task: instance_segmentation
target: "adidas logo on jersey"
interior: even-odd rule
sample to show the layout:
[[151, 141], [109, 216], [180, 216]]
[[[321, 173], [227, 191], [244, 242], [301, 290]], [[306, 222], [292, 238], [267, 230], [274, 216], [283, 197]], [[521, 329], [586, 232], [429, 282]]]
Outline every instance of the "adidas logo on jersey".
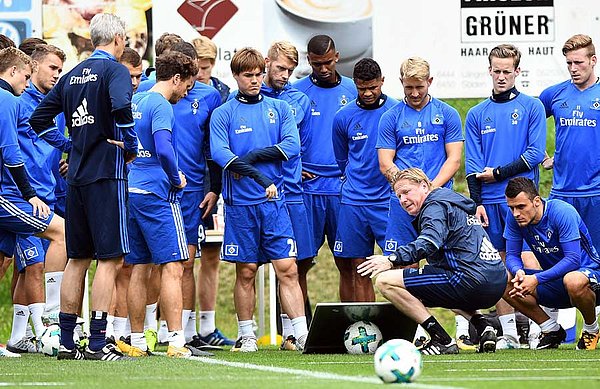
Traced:
[[94, 116], [89, 114], [87, 104], [87, 100], [85, 97], [77, 108], [76, 111], [72, 115], [72, 127], [79, 127], [83, 126], [87, 124], [94, 124], [95, 120]]
[[569, 107], [567, 102], [565, 100], [560, 106], [561, 109], [565, 109]]

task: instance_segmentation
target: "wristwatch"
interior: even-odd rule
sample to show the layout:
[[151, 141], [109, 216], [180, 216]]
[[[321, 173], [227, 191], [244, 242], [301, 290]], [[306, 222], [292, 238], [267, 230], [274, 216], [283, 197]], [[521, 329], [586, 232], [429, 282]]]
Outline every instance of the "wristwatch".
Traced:
[[395, 263], [398, 259], [398, 257], [396, 253], [392, 253], [388, 255], [387, 259], [391, 262], [394, 267], [395, 265]]

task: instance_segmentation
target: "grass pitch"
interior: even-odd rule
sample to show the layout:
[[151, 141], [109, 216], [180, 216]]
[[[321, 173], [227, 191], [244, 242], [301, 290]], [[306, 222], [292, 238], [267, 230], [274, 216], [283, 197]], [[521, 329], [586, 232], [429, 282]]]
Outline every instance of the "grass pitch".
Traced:
[[[303, 355], [295, 352], [279, 351], [272, 346], [251, 354], [233, 353], [226, 351], [217, 352], [214, 358], [195, 358], [188, 360], [173, 360], [161, 355], [128, 362], [62, 361], [40, 355], [24, 355], [21, 359], [0, 359], [0, 387], [35, 386], [98, 388], [145, 388], [149, 387], [180, 388], [192, 387], [229, 388], [239, 387], [248, 388], [357, 388], [383, 384], [374, 374], [372, 355]], [[408, 387], [429, 389], [438, 388], [524, 388], [600, 388], [600, 351], [577, 351], [570, 345], [557, 350], [501, 350], [494, 354], [479, 354], [468, 352], [450, 356], [424, 356], [424, 367], [422, 376]]]

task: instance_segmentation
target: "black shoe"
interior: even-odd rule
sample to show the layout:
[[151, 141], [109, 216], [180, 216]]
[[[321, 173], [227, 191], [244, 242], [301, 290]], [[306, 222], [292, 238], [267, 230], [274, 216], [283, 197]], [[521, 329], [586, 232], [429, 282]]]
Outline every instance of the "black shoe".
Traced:
[[198, 334], [193, 336], [191, 341], [187, 343], [186, 342], [186, 347], [190, 346], [198, 350], [205, 351], [219, 351], [223, 350], [223, 348], [219, 346], [214, 346], [207, 343], [202, 340]]
[[97, 360], [108, 361], [129, 360], [133, 360], [133, 358], [124, 355], [119, 351], [117, 347], [111, 344], [108, 344], [100, 350], [96, 351], [90, 350], [88, 346], [84, 352], [84, 356], [86, 360]]
[[191, 346], [189, 343], [184, 346], [192, 352], [192, 356], [205, 357], [210, 357], [214, 356], [214, 354], [206, 351], [201, 350], [192, 346]]
[[487, 326], [484, 330], [480, 336], [479, 346], [476, 352], [483, 353], [488, 353], [496, 351], [496, 345], [497, 339], [496, 330], [491, 326]]
[[83, 354], [76, 346], [74, 349], [70, 350], [66, 348], [62, 345], [60, 345], [57, 357], [58, 360], [81, 360], [85, 359]]
[[536, 349], [558, 348], [561, 343], [566, 339], [566, 332], [561, 325], [559, 330], [548, 332], [546, 333], [542, 332], [539, 338], [539, 342]]
[[459, 349], [457, 345], [454, 340], [449, 345], [444, 345], [432, 339], [427, 342], [423, 344], [423, 345], [419, 350], [422, 354], [427, 355], [432, 355], [453, 354], [459, 354]]

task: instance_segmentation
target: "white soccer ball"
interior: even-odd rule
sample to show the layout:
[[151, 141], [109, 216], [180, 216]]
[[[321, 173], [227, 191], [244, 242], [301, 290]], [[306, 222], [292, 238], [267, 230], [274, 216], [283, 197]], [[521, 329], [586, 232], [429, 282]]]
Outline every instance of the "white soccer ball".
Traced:
[[422, 357], [420, 352], [411, 342], [401, 339], [392, 339], [383, 344], [375, 353], [374, 360], [374, 366], [376, 374], [386, 383], [401, 383], [412, 382], [420, 376], [422, 369]]
[[58, 324], [52, 324], [44, 330], [40, 339], [41, 346], [41, 350], [44, 355], [51, 356], [57, 356], [60, 344], [60, 328]]
[[382, 334], [378, 327], [374, 324], [367, 321], [359, 321], [350, 325], [346, 330], [344, 336], [344, 343], [348, 353], [351, 354], [373, 354], [382, 342]]

